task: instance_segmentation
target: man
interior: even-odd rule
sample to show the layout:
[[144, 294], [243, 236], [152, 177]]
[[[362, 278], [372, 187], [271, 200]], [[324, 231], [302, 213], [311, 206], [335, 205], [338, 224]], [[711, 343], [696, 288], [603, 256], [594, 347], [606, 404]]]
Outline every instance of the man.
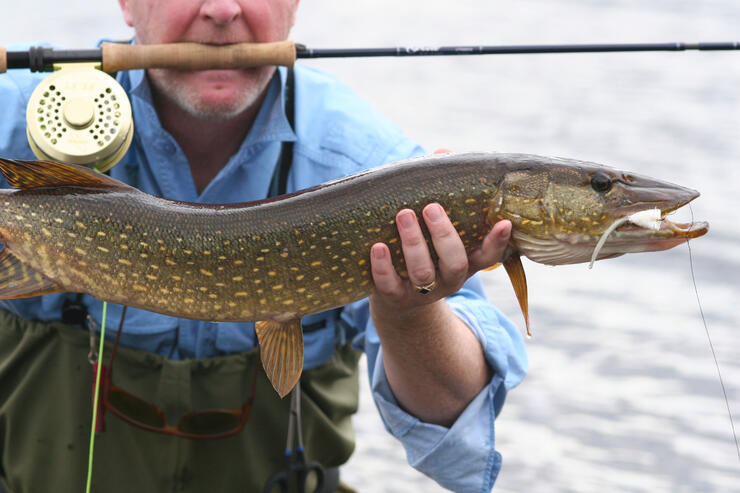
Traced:
[[[479, 250], [468, 257], [452, 224], [439, 204], [427, 204], [419, 219], [412, 210], [398, 211], [397, 219], [409, 280], [402, 279], [391, 264], [388, 245], [374, 244], [368, 255], [376, 291], [366, 300], [304, 319], [306, 354], [302, 379], [306, 454], [329, 467], [345, 462], [353, 448], [348, 416], [356, 409], [356, 354], [349, 346], [366, 351], [373, 395], [388, 430], [404, 443], [410, 464], [456, 492], [490, 490], [502, 462], [494, 447], [493, 421], [508, 390], [520, 381], [526, 370], [526, 357], [518, 330], [486, 301], [474, 273], [499, 261], [509, 239], [510, 222], [497, 222]], [[285, 142], [294, 142], [287, 192], [301, 189], [363, 169], [421, 154], [422, 150], [334, 78], [300, 66], [294, 70], [295, 122], [290, 126], [283, 105], [287, 71], [265, 68], [192, 72], [165, 70], [133, 71], [117, 75], [132, 100], [136, 129], [133, 146], [110, 174], [151, 194], [193, 202], [242, 202], [266, 197]], [[5, 302], [8, 311], [0, 320], [0, 473], [10, 491], [80, 491], [84, 480], [87, 436], [90, 424], [90, 369], [85, 360], [88, 333], [57, 322], [71, 293]], [[246, 428], [233, 437], [216, 440], [188, 440], [142, 430], [109, 416], [96, 446], [93, 486], [101, 491], [259, 491], [266, 478], [281, 469], [288, 400], [280, 401], [261, 379]], [[241, 406], [257, 350], [252, 323], [213, 323], [179, 319], [129, 308], [124, 321], [113, 384], [160, 406], [171, 420], [198, 409]], [[294, 21], [299, 0], [119, 0], [127, 23], [135, 28], [137, 44], [191, 41], [214, 44], [286, 40]], [[0, 156], [31, 159], [21, 117], [29, 94], [39, 79], [17, 72], [0, 81], [0, 102], [16, 120], [0, 123]], [[424, 220], [440, 260], [436, 269], [418, 224]], [[102, 303], [86, 295], [81, 300], [95, 321], [102, 319]], [[108, 307], [108, 328], [115, 328], [122, 316], [120, 306]]]

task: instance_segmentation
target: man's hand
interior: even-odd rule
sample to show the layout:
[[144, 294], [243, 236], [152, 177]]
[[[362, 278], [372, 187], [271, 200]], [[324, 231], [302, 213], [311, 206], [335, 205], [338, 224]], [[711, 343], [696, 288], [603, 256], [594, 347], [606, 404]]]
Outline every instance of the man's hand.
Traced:
[[[438, 258], [439, 265], [435, 266], [418, 220], [413, 210], [405, 209], [397, 213], [396, 220], [409, 279], [403, 279], [394, 268], [388, 246], [382, 243], [374, 244], [371, 249], [371, 267], [375, 288], [370, 298], [370, 312], [382, 344], [386, 376], [397, 400], [407, 411], [425, 421], [449, 426], [488, 382], [492, 373], [485, 360], [480, 343], [471, 330], [452, 312], [445, 298], [459, 290], [465, 281], [476, 272], [501, 261], [510, 237], [511, 224], [508, 220], [496, 223], [484, 239], [480, 248], [468, 256], [461, 239], [444, 210], [439, 204], [432, 203], [423, 208], [422, 215]], [[422, 286], [432, 290], [424, 294], [420, 291]]]
[[[509, 239], [512, 224], [508, 221], [497, 222], [485, 238], [480, 248], [468, 257], [461, 239], [444, 210], [439, 204], [433, 203], [424, 208], [422, 214], [438, 258], [438, 269], [436, 269], [416, 215], [413, 210], [405, 209], [397, 213], [396, 220], [409, 279], [402, 279], [393, 266], [388, 246], [382, 243], [373, 244], [371, 251], [371, 267], [375, 288], [371, 300], [377, 309], [388, 311], [395, 317], [442, 299], [458, 291], [466, 280], [476, 272], [493, 265], [501, 260]], [[428, 294], [421, 294], [415, 287], [436, 285]]]

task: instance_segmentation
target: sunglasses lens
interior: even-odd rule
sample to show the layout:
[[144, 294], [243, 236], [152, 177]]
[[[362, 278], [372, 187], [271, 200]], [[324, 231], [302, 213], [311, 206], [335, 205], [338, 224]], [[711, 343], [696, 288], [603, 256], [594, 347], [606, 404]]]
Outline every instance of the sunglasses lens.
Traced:
[[238, 429], [241, 423], [241, 416], [224, 412], [210, 411], [206, 412], [194, 413], [183, 417], [179, 422], [178, 429], [183, 432], [195, 435], [208, 435], [224, 433]]
[[109, 404], [122, 414], [142, 424], [149, 426], [158, 428], [165, 427], [165, 419], [158, 409], [145, 401], [133, 395], [123, 391], [115, 389], [111, 389], [108, 398]]

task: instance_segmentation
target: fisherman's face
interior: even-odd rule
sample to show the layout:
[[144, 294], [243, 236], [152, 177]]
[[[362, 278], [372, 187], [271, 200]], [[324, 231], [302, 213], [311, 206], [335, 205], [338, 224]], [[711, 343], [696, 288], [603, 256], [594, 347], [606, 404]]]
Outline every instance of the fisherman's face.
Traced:
[[[240, 42], [268, 42], [286, 40], [293, 25], [299, 0], [119, 0], [126, 22], [135, 29], [137, 44], [154, 44], [180, 42], [195, 42], [221, 45]], [[223, 118], [237, 115], [258, 101], [274, 72], [274, 67], [260, 67], [255, 69], [235, 70], [182, 71], [157, 69], [148, 70], [149, 78], [160, 96], [168, 99], [195, 116], [217, 118]]]

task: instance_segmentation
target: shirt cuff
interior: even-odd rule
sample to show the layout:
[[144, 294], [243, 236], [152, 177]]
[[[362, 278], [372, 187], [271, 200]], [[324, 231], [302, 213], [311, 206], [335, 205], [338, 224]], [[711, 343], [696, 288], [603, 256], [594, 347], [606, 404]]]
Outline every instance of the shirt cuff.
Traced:
[[501, 456], [495, 449], [494, 421], [503, 404], [507, 390], [519, 383], [526, 372], [527, 360], [522, 338], [517, 328], [497, 310], [485, 301], [468, 300], [459, 304], [449, 301], [454, 313], [468, 325], [481, 342], [486, 358], [494, 373], [490, 382], [471, 402], [450, 428], [423, 422], [400, 408], [390, 388], [384, 370], [382, 348], [378, 349], [371, 379], [371, 387], [376, 404], [386, 428], [403, 443], [410, 465], [432, 478], [443, 486], [457, 492], [483, 492], [491, 490], [501, 466]]

